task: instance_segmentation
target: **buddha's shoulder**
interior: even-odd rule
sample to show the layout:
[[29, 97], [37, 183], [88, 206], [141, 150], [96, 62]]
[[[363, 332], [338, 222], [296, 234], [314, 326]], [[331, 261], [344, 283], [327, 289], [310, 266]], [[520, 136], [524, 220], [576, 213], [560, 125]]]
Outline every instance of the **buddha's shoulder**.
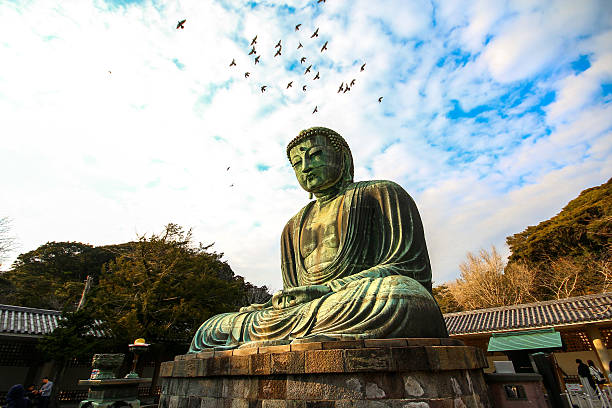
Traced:
[[386, 180], [370, 180], [366, 181], [355, 182], [348, 188], [353, 188], [362, 189], [366, 191], [377, 191], [384, 190], [401, 192], [406, 193], [406, 191], [398, 184], [392, 181]]

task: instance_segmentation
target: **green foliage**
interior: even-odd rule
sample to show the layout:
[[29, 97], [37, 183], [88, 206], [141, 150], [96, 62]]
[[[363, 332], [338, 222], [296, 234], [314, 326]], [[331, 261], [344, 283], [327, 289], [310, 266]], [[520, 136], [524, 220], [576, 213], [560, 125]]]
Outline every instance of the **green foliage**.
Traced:
[[38, 350], [42, 353], [45, 358], [59, 362], [64, 363], [73, 359], [79, 359], [90, 358], [93, 353], [100, 353], [109, 347], [109, 340], [102, 338], [93, 335], [94, 331], [100, 331], [105, 329], [100, 322], [96, 322], [90, 313], [84, 310], [79, 311], [63, 313], [59, 321], [58, 326], [52, 333], [44, 336], [38, 344]]
[[221, 260], [222, 254], [210, 253], [203, 246], [195, 247], [191, 241], [191, 233], [174, 224], [169, 224], [161, 234], [143, 237], [127, 252], [107, 264], [91, 297], [91, 304], [98, 312], [100, 318], [109, 323], [114, 334], [123, 341], [130, 341], [141, 336], [150, 341], [187, 342], [201, 323], [214, 314], [236, 310], [244, 304], [245, 284], [242, 278], [234, 275], [229, 265]]
[[564, 257], [579, 258], [593, 258], [600, 259], [606, 255], [610, 249], [612, 233], [612, 178], [602, 185], [585, 190], [575, 199], [569, 202], [558, 215], [540, 223], [536, 226], [530, 226], [524, 231], [507, 238], [507, 242], [511, 251], [510, 262], [522, 260], [532, 265]]
[[456, 312], [463, 311], [463, 309], [458, 303], [453, 296], [447, 284], [440, 284], [442, 285], [437, 285], [432, 288], [432, 293], [442, 312], [443, 313], [451, 313]]
[[98, 276], [103, 264], [116, 257], [120, 252], [110, 247], [96, 247], [76, 242], [49, 242], [32, 251], [19, 255], [11, 270], [2, 274], [2, 279], [7, 283], [0, 287], [5, 303], [20, 305], [30, 307], [54, 309], [72, 309], [78, 300], [83, 287], [83, 281], [87, 275]]

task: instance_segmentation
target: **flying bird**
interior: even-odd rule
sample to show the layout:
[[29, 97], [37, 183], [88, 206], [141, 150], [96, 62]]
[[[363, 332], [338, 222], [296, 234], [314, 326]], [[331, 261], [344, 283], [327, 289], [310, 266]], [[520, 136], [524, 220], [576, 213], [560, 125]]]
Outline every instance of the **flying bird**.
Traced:
[[301, 64], [305, 62], [306, 61], [306, 57], [302, 57], [300, 60], [300, 62]]
[[256, 44], [257, 42], [257, 34], [252, 40], [250, 44], [252, 46]]
[[365, 69], [366, 63], [365, 63], [361, 66], [360, 71], [364, 71]]
[[301, 24], [297, 24], [295, 27], [295, 31], [297, 31], [301, 28], [299, 27], [303, 24], [299, 23]]
[[306, 68], [304, 75], [305, 75], [311, 71], [311, 69], [312, 65], [308, 65], [310, 66]]
[[293, 81], [292, 81], [288, 83], [286, 89], [291, 88], [289, 87], [293, 87], [292, 86]]
[[254, 61], [255, 61], [255, 64], [259, 63], [260, 56], [257, 56]]
[[231, 67], [232, 66], [236, 66], [236, 64], [235, 59], [233, 59], [229, 66]]
[[281, 55], [281, 52], [282, 48], [279, 48], [277, 52], [275, 53], [274, 57]]
[[383, 98], [382, 96], [378, 98], [378, 102], [381, 103]]
[[229, 171], [230, 167], [229, 165], [226, 170], [227, 171]]
[[313, 79], [314, 80], [320, 79], [319, 71], [318, 71]]
[[319, 28], [317, 28], [313, 34], [312, 34], [310, 38], [318, 37], [320, 35], [318, 34]]
[[305, 84], [302, 88], [303, 91], [306, 92], [306, 88], [307, 88]]
[[322, 52], [325, 50], [327, 50], [327, 47], [328, 41], [326, 41], [321, 49], [321, 53]]
[[184, 29], [184, 24], [186, 21], [186, 19], [182, 19], [184, 20], [179, 21], [176, 27], [176, 29], [180, 29], [178, 28]]
[[244, 77], [247, 78], [249, 77], [250, 73], [251, 72], [245, 72]]
[[248, 55], [256, 54], [256, 52], [255, 47], [252, 47], [252, 49], [249, 53]]
[[350, 91], [350, 87], [347, 85], [345, 88], [343, 93], [347, 93], [345, 92]]
[[303, 46], [300, 41], [299, 44], [297, 48], [298, 49], [302, 48]]
[[109, 71], [109, 74], [113, 74], [112, 73], [109, 69], [108, 73]]
[[265, 91], [267, 87], [267, 85], [266, 87], [265, 85], [261, 87], [261, 91], [262, 93], [265, 92]]
[[356, 79], [352, 79], [351, 83], [350, 81], [350, 86], [353, 86], [355, 83]]
[[315, 108], [312, 113], [314, 114], [314, 113], [318, 112], [317, 106], [315, 106]]
[[232, 184], [228, 187], [234, 187], [234, 184]]
[[343, 87], [344, 83], [341, 83], [341, 84], [337, 92], [337, 93], [341, 93], [339, 92], [343, 91]]
[[327, 1], [325, 0], [318, 0], [317, 3], [324, 3]]
[[276, 43], [275, 48], [281, 47], [281, 40], [279, 40], [277, 44]]

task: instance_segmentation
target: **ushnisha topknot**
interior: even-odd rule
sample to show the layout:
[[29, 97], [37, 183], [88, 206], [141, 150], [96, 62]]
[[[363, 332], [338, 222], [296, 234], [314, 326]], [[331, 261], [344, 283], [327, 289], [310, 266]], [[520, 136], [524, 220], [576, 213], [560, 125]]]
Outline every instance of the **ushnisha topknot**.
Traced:
[[301, 131], [288, 145], [286, 151], [287, 156], [290, 162], [290, 153], [291, 149], [304, 140], [310, 137], [318, 135], [326, 136], [336, 152], [342, 152], [343, 148], [348, 154], [350, 161], [350, 179], [352, 180], [354, 173], [354, 169], [351, 150], [343, 137], [333, 130], [325, 127], [312, 127]]

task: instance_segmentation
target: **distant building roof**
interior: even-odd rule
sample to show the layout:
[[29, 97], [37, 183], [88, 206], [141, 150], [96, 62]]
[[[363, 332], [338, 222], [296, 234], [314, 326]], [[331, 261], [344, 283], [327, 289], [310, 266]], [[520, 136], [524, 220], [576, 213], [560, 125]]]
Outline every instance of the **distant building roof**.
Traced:
[[530, 328], [538, 328], [604, 321], [612, 321], [612, 292], [582, 296], [556, 300], [531, 303], [445, 314], [444, 318], [450, 335], [485, 333]]
[[[58, 325], [61, 312], [56, 310], [40, 309], [9, 305], [0, 304], [0, 335], [18, 336], [27, 337], [39, 337], [51, 333]], [[100, 337], [103, 335], [102, 330], [94, 330], [91, 334]]]

